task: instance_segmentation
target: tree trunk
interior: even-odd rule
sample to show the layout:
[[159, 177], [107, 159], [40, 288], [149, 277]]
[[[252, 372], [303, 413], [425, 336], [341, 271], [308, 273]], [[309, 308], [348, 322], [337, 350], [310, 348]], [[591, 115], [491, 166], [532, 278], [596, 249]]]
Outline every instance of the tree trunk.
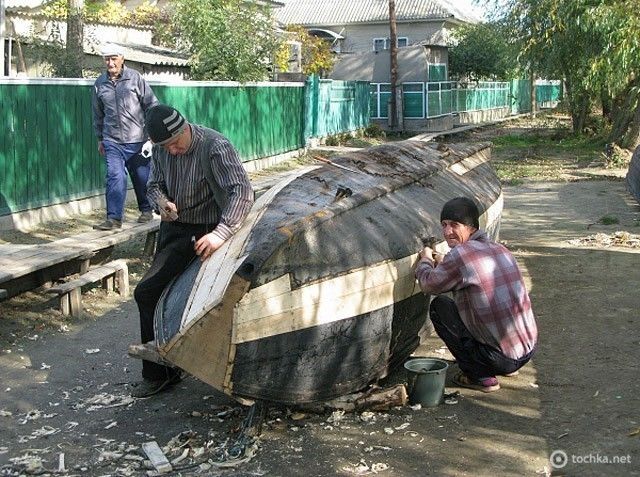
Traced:
[[566, 86], [566, 93], [569, 105], [571, 117], [572, 117], [572, 127], [574, 133], [581, 133], [585, 130], [587, 115], [589, 111], [589, 96], [583, 91], [577, 91], [573, 86], [571, 79], [567, 75]]
[[625, 89], [622, 94], [615, 99], [611, 113], [612, 131], [607, 141], [629, 149], [635, 149], [640, 143], [640, 92], [638, 88], [640, 81], [634, 79]]
[[391, 129], [395, 129], [398, 125], [397, 88], [397, 32], [396, 23], [395, 0], [389, 0], [389, 12], [390, 34], [390, 65], [391, 99], [389, 115], [390, 122], [389, 124]]
[[536, 95], [535, 74], [533, 70], [533, 68], [530, 73], [530, 82], [531, 86], [530, 90], [531, 110], [530, 117], [536, 117], [537, 107]]
[[610, 122], [611, 122], [612, 118], [612, 99], [608, 92], [602, 87], [600, 96], [602, 109], [602, 116]]
[[84, 0], [68, 0], [67, 34], [66, 45], [66, 56], [67, 62], [65, 70], [65, 76], [78, 78], [82, 77], [82, 71], [84, 55], [83, 46], [83, 16]]

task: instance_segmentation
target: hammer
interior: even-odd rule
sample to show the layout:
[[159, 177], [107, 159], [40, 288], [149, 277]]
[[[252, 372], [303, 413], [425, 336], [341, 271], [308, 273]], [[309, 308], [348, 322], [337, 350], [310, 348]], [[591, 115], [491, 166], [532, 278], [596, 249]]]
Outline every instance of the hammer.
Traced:
[[435, 246], [437, 242], [437, 238], [434, 236], [430, 236], [428, 237], [422, 237], [421, 239], [423, 247], [428, 247], [435, 250]]
[[422, 237], [421, 239], [423, 247], [429, 247], [432, 251], [433, 257], [431, 258], [435, 259], [435, 254], [436, 252], [435, 247], [437, 242], [437, 238], [434, 236], [430, 236], [428, 237]]

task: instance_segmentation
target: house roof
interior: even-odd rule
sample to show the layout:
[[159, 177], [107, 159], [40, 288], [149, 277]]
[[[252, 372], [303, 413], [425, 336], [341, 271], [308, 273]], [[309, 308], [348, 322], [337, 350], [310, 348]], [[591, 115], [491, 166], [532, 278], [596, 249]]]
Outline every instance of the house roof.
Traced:
[[[286, 0], [284, 7], [275, 11], [276, 19], [286, 25], [294, 24], [303, 25], [341, 25], [355, 23], [367, 23], [388, 22], [389, 16], [389, 0]], [[468, 23], [476, 23], [480, 20], [472, 10], [467, 11], [456, 5], [456, 0], [396, 0], [396, 18], [398, 22], [424, 20], [456, 19]]]
[[153, 65], [184, 66], [188, 66], [189, 62], [188, 59], [172, 50], [160, 47], [128, 43], [126, 44], [122, 43], [110, 42], [121, 47], [124, 53], [124, 58], [135, 62]]

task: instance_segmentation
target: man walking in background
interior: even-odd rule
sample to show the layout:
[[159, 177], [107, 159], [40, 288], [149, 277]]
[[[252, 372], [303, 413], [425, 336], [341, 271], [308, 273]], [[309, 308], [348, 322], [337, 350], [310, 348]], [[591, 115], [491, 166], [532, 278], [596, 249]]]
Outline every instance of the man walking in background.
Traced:
[[153, 92], [142, 76], [136, 71], [124, 65], [124, 50], [117, 45], [109, 44], [104, 46], [102, 53], [107, 71], [97, 78], [94, 84], [92, 103], [94, 131], [98, 139], [98, 151], [106, 159], [106, 221], [93, 226], [99, 230], [109, 230], [121, 227], [127, 190], [127, 171], [131, 178], [140, 212], [138, 222], [149, 222], [153, 217], [152, 208], [146, 196], [146, 188], [150, 167], [151, 146], [144, 129], [144, 116], [146, 111], [158, 102]]

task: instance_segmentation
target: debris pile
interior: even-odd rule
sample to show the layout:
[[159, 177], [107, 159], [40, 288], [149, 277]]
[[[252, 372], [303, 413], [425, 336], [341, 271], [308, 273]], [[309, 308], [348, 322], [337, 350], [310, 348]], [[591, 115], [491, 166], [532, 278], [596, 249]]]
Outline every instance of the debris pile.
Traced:
[[583, 238], [581, 238], [568, 240], [568, 243], [575, 246], [586, 246], [611, 247], [640, 248], [640, 235], [636, 235], [625, 231], [618, 231], [612, 234], [600, 233]]

